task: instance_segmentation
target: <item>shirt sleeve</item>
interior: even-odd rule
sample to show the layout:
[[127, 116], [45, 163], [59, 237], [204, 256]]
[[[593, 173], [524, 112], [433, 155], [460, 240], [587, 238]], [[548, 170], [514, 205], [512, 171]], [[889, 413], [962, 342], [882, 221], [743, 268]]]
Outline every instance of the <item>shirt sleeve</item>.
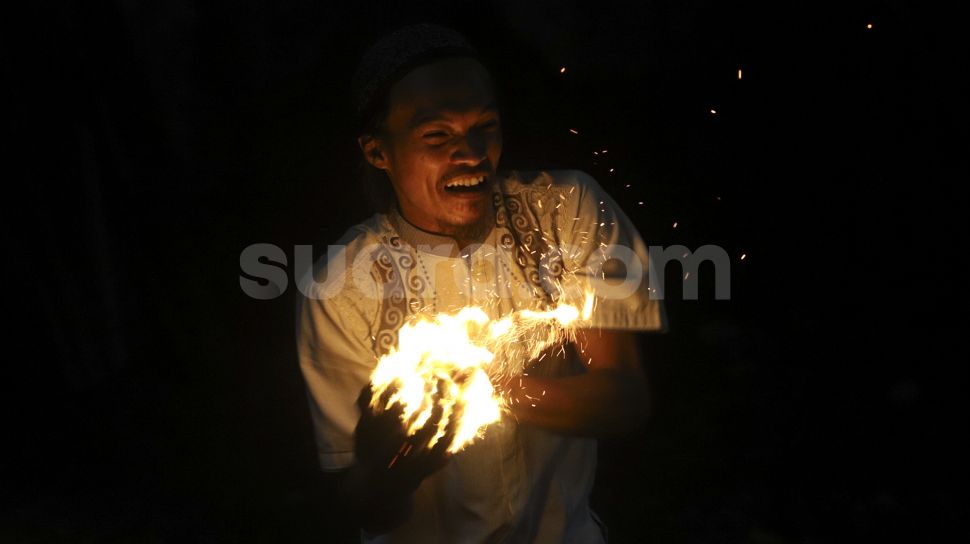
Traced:
[[589, 326], [595, 328], [665, 332], [668, 327], [666, 314], [661, 300], [651, 297], [651, 279], [653, 275], [646, 246], [636, 228], [618, 205], [590, 175], [579, 171], [569, 171], [559, 176], [565, 192], [569, 194], [559, 218], [562, 241], [567, 248], [563, 255], [566, 268], [575, 271], [576, 279], [593, 289], [596, 298]]
[[376, 363], [370, 336], [368, 297], [358, 296], [348, 277], [347, 282], [336, 289], [321, 289], [309, 297], [299, 292], [296, 337], [300, 368], [305, 381], [321, 468], [325, 471], [335, 471], [347, 468], [355, 463], [353, 434], [360, 415], [356, 402], [360, 392], [369, 382], [370, 375]]

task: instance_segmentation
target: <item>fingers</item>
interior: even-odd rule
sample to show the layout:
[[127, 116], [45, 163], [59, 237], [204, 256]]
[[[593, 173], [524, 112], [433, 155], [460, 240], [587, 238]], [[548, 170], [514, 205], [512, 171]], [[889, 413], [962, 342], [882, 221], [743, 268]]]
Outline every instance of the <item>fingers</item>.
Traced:
[[[389, 407], [390, 399], [398, 390], [397, 384], [392, 384], [386, 387], [382, 392], [377, 402], [373, 402], [373, 384], [369, 384], [361, 390], [357, 400], [357, 405], [360, 411], [362, 417], [364, 416], [381, 414], [394, 408], [393, 406]], [[371, 408], [372, 402], [376, 408]]]
[[403, 408], [399, 405], [384, 408], [396, 389], [392, 386], [383, 391], [375, 411], [370, 405], [373, 398], [373, 392], [370, 384], [362, 389], [357, 401], [361, 414], [355, 432], [355, 450], [359, 460], [386, 466], [387, 462], [399, 451], [406, 438], [401, 422]]
[[431, 414], [428, 419], [423, 425], [415, 434], [412, 441], [421, 448], [426, 448], [432, 439], [437, 433], [440, 422], [443, 415], [443, 408], [440, 402], [440, 396], [433, 397], [433, 403]]
[[419, 430], [406, 441], [410, 444], [399, 452], [392, 464], [400, 472], [422, 479], [433, 473], [445, 465], [450, 456], [447, 451], [453, 440], [457, 426], [454, 414], [449, 414], [444, 434], [435, 442], [434, 447], [430, 445], [431, 440], [438, 434], [442, 419], [445, 415], [445, 410], [440, 401], [446, 391], [447, 384], [440, 380], [437, 384], [431, 414]]
[[[447, 382], [439, 379], [434, 386], [435, 390], [431, 397], [433, 403], [430, 416], [413, 436], [407, 437], [407, 429], [420, 414], [414, 414], [408, 422], [403, 420], [404, 407], [400, 404], [388, 405], [397, 388], [393, 385], [382, 391], [378, 402], [373, 402], [373, 390], [369, 386], [362, 390], [357, 400], [361, 410], [361, 419], [358, 425], [358, 448], [366, 451], [358, 451], [377, 465], [403, 481], [414, 481], [419, 482], [445, 465], [450, 457], [448, 450], [454, 440], [460, 413], [448, 413], [444, 434], [431, 447], [430, 442], [439, 432], [445, 413], [441, 400], [447, 394]], [[372, 402], [376, 409], [371, 409]]]
[[383, 408], [388, 406], [391, 400], [391, 398], [399, 389], [397, 385], [392, 383], [382, 393], [378, 402], [378, 406]]
[[362, 388], [357, 400], [357, 405], [360, 410], [362, 414], [366, 412], [369, 406], [372, 396], [372, 392], [371, 385], [369, 383]]
[[460, 418], [458, 413], [456, 412], [451, 414], [446, 426], [444, 435], [440, 437], [431, 451], [432, 456], [438, 458], [445, 460], [448, 454], [447, 451], [454, 441], [457, 429], [458, 422]]

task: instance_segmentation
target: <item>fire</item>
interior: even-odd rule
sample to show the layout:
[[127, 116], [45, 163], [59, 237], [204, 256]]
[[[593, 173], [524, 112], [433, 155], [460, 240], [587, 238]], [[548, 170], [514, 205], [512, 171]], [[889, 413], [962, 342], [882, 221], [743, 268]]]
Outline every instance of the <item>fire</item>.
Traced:
[[499, 420], [507, 404], [495, 386], [521, 374], [525, 365], [551, 346], [570, 338], [573, 332], [570, 327], [578, 321], [589, 320], [595, 298], [587, 291], [581, 308], [562, 303], [550, 311], [523, 310], [493, 321], [480, 307], [466, 307], [455, 313], [418, 318], [399, 329], [397, 346], [380, 359], [371, 377], [371, 410], [382, 411], [398, 403], [402, 409], [402, 421], [409, 436], [416, 434], [429, 420], [436, 405], [441, 408], [441, 417], [428, 446], [432, 446], [445, 435], [450, 422], [454, 419], [454, 439], [447, 449], [454, 453], [481, 436], [486, 426]]

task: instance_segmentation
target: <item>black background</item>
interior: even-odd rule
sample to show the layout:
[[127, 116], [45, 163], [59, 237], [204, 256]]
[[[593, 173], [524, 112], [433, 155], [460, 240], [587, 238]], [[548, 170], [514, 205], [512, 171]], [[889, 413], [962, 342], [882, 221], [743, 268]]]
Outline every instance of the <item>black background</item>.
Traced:
[[479, 46], [501, 86], [505, 132], [504, 168], [578, 168], [591, 172], [622, 205], [650, 244], [720, 245], [732, 255], [732, 300], [714, 301], [712, 267], [700, 268], [700, 301], [681, 301], [678, 265], [666, 270], [671, 333], [643, 337], [654, 416], [641, 434], [603, 441], [594, 505], [618, 542], [803, 542], [920, 541], [946, 533], [966, 511], [964, 462], [966, 363], [966, 124], [958, 14], [905, 1], [738, 4], [708, 0], [529, 4], [453, 2], [330, 5], [306, 0], [248, 2], [42, 2], [15, 17], [3, 61], [8, 91], [9, 165], [2, 204], [5, 269], [4, 453], [0, 475], [0, 540], [14, 542], [308, 542], [353, 540], [354, 532], [338, 515], [330, 484], [320, 478], [293, 340], [295, 287], [269, 302], [249, 299], [239, 287], [239, 254], [250, 243], [276, 243], [291, 257], [294, 244], [313, 244], [317, 254], [370, 212], [360, 197], [347, 96], [348, 79], [363, 48], [389, 29], [424, 19], [453, 25]]

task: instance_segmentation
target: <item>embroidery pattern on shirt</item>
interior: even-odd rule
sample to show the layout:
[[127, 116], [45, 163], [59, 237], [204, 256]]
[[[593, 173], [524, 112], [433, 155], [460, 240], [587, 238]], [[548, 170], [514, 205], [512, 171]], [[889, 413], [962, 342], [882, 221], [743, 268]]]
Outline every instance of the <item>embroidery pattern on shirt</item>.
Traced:
[[[385, 354], [397, 343], [398, 329], [404, 324], [406, 317], [412, 313], [402, 278], [405, 271], [410, 271], [414, 266], [414, 260], [407, 252], [403, 251], [404, 246], [398, 236], [384, 236], [380, 245], [375, 251], [371, 273], [373, 280], [383, 287], [383, 298], [380, 305], [380, 320], [374, 340], [374, 351], [379, 357]], [[409, 286], [417, 293], [423, 292], [426, 287], [422, 280], [413, 281], [414, 275], [409, 277]]]
[[556, 303], [558, 292], [554, 287], [560, 280], [564, 270], [561, 256], [558, 249], [545, 237], [537, 220], [539, 214], [530, 208], [526, 190], [509, 194], [496, 192], [494, 199], [496, 210], [496, 222], [499, 227], [505, 227], [509, 232], [503, 235], [501, 242], [504, 249], [513, 249], [515, 263], [520, 267], [535, 297], [541, 299], [544, 305], [552, 306]]

